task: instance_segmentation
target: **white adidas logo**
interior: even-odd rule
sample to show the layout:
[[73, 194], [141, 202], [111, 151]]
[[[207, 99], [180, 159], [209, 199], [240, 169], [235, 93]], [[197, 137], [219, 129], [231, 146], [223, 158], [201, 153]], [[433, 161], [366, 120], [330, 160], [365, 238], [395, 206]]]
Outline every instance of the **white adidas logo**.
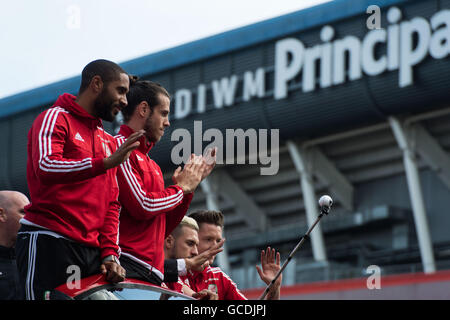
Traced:
[[144, 161], [143, 158], [141, 158], [137, 153], [136, 156], [139, 162], [140, 161]]
[[75, 136], [75, 139], [80, 141], [85, 142], [84, 140], [78, 132], [77, 132]]

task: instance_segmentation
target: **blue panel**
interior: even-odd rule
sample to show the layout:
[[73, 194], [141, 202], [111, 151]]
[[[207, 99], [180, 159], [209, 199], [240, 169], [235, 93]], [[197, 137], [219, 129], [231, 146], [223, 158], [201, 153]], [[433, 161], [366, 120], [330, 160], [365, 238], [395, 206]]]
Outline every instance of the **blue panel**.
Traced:
[[65, 92], [76, 94], [80, 85], [81, 77], [77, 75], [77, 77], [72, 78], [58, 82], [45, 86], [8, 97], [0, 100], [0, 118], [8, 116], [28, 110], [37, 107], [43, 106], [47, 104], [52, 104], [57, 98], [61, 94]]

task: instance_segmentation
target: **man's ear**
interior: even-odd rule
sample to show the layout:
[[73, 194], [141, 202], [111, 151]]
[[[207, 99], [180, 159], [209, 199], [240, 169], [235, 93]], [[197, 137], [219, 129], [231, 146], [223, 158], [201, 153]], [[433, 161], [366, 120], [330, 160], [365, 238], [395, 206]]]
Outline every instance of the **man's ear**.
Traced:
[[6, 222], [7, 218], [6, 215], [6, 211], [5, 209], [0, 207], [0, 222], [2, 223]]
[[90, 88], [91, 88], [93, 92], [98, 94], [101, 93], [103, 89], [104, 83], [99, 75], [95, 75], [91, 80], [90, 84]]
[[142, 118], [146, 118], [148, 113], [150, 109], [150, 108], [147, 102], [146, 101], [142, 101], [138, 106], [138, 110], [139, 114]]
[[166, 249], [171, 249], [173, 247], [175, 240], [173, 236], [171, 235], [169, 235], [169, 236], [165, 238], [164, 243]]

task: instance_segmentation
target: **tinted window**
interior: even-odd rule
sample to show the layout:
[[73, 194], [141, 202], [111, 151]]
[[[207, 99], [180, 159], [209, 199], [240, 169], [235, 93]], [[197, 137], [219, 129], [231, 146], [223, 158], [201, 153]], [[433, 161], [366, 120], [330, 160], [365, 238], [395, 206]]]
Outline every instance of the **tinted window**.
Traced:
[[166, 299], [175, 300], [188, 300], [185, 296], [179, 295], [163, 289], [140, 285], [135, 285], [133, 284], [129, 285], [121, 284], [116, 286], [121, 288], [110, 288], [106, 289], [103, 287], [99, 287], [97, 291], [91, 292], [85, 297], [79, 297], [83, 300], [168, 300]]
[[165, 300], [167, 296], [171, 300], [187, 300], [186, 298], [177, 296], [173, 296], [169, 294], [163, 294], [159, 292], [147, 290], [132, 288], [134, 289], [125, 288], [121, 291], [115, 291], [113, 294], [121, 300]]

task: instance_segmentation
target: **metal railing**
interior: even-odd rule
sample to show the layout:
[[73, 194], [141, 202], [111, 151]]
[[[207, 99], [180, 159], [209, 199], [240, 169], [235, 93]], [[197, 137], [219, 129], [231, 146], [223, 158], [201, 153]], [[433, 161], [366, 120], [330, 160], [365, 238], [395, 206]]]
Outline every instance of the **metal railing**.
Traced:
[[[317, 282], [324, 282], [348, 279], [364, 278], [370, 276], [367, 270], [369, 266], [361, 267], [357, 267], [345, 264], [315, 262], [298, 264], [298, 259], [293, 258], [283, 274], [283, 285], [303, 284]], [[231, 269], [231, 277], [240, 289], [260, 288], [264, 286], [257, 273], [255, 267], [240, 267]], [[406, 264], [400, 264], [396, 265], [380, 266], [381, 276], [423, 272], [423, 267], [421, 263], [410, 263]], [[450, 260], [436, 261], [437, 271], [446, 270], [450, 270]]]

